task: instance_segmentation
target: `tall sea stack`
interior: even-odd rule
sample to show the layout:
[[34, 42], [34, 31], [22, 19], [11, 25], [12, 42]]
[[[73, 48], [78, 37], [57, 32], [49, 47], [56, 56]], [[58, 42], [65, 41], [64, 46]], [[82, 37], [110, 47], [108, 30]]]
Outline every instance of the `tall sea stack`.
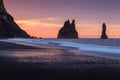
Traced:
[[0, 38], [9, 38], [16, 37], [27, 38], [31, 37], [23, 30], [14, 22], [14, 18], [7, 12], [4, 6], [3, 0], [0, 0]]
[[58, 39], [78, 39], [78, 33], [75, 27], [75, 20], [71, 21], [73, 22], [71, 24], [69, 20], [67, 20], [66, 22], [65, 20], [64, 26], [59, 30], [58, 35]]
[[101, 39], [108, 39], [107, 35], [106, 34], [106, 25], [107, 24], [103, 23], [102, 28], [102, 32]]

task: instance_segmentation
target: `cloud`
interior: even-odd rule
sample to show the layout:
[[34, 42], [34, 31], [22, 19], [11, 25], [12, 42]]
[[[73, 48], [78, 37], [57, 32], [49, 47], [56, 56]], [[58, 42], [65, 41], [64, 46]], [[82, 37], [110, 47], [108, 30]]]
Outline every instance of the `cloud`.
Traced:
[[35, 20], [15, 20], [15, 22], [21, 25], [32, 26], [39, 25], [39, 22]]
[[40, 20], [52, 21], [56, 20], [56, 18], [43, 18]]
[[49, 27], [47, 28], [51, 27], [49, 28], [53, 27], [51, 28], [59, 27], [61, 25], [57, 23], [48, 22], [51, 21], [55, 20], [55, 18], [43, 18], [45, 19], [42, 19], [38, 20], [40, 19], [32, 20], [15, 20], [16, 22], [17, 23], [22, 26], [26, 26], [27, 27], [31, 26], [38, 27]]

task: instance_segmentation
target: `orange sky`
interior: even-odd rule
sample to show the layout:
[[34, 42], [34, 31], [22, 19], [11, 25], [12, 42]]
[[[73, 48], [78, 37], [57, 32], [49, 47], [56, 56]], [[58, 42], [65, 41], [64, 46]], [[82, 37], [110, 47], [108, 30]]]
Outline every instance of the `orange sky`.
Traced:
[[[119, 17], [120, 11], [118, 10], [120, 6], [118, 3], [120, 2], [118, 0], [115, 2], [112, 1], [114, 0], [109, 0], [109, 2], [104, 0], [69, 0], [69, 3], [68, 0], [28, 0], [4, 0], [6, 9], [14, 18], [17, 24], [29, 34], [32, 36], [34, 36], [46, 38], [56, 38], [59, 30], [63, 25], [65, 20], [70, 19], [70, 21], [73, 19], [77, 20], [76, 21], [76, 28], [79, 34], [79, 37], [82, 38], [99, 38], [101, 34], [102, 26], [103, 22], [105, 22], [107, 26], [107, 33], [110, 38], [119, 38], [120, 36], [120, 25], [119, 20], [120, 22], [120, 15]], [[112, 5], [114, 6], [111, 6]]]
[[[26, 31], [32, 36], [42, 37], [47, 38], [56, 38], [59, 30], [63, 25], [61, 22], [61, 24], [57, 24], [48, 22], [42, 22], [35, 20], [16, 20], [16, 24], [17, 22], [19, 26]], [[101, 34], [102, 29], [101, 25], [102, 27], [102, 23], [100, 24], [78, 24], [80, 23], [76, 24], [76, 28], [79, 33], [79, 37], [84, 38], [99, 38]], [[119, 29], [119, 25], [107, 25], [110, 27], [107, 27], [107, 35], [112, 38], [116, 38], [120, 37], [119, 32], [120, 34]], [[118, 27], [118, 29], [114, 29], [114, 26]], [[41, 26], [43, 27], [38, 27]], [[95, 26], [97, 27], [94, 27]]]

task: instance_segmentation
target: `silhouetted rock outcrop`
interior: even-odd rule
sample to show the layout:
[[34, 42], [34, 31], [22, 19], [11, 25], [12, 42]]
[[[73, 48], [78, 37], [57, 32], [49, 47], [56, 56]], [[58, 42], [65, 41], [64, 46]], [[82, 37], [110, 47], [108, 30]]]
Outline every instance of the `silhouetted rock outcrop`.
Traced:
[[78, 32], [76, 31], [75, 24], [75, 20], [71, 21], [73, 22], [71, 24], [69, 20], [67, 21], [65, 21], [64, 26], [59, 30], [58, 37], [60, 39], [77, 39], [78, 37]]
[[101, 39], [108, 39], [107, 35], [106, 34], [106, 25], [107, 24], [103, 23], [102, 28], [102, 32]]
[[0, 0], [0, 36], [1, 38], [6, 37], [6, 38], [17, 37], [29, 38], [30, 36], [23, 30], [15, 23], [13, 17], [8, 13], [7, 12], [4, 6], [3, 0]]

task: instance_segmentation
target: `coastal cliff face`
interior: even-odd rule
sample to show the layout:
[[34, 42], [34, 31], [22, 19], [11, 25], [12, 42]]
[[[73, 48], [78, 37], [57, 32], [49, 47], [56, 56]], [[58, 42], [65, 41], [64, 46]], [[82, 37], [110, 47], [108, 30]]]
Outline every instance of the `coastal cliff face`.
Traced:
[[108, 39], [108, 37], [106, 33], [106, 25], [107, 24], [103, 23], [102, 28], [102, 32], [101, 39]]
[[58, 35], [58, 39], [78, 39], [78, 33], [75, 27], [75, 20], [71, 21], [73, 22], [71, 24], [69, 20], [67, 20], [66, 22], [65, 20], [64, 26], [59, 30]]
[[0, 0], [0, 38], [7, 38], [16, 37], [27, 38], [31, 37], [29, 35], [16, 24], [13, 17], [7, 12], [4, 6], [3, 0]]

